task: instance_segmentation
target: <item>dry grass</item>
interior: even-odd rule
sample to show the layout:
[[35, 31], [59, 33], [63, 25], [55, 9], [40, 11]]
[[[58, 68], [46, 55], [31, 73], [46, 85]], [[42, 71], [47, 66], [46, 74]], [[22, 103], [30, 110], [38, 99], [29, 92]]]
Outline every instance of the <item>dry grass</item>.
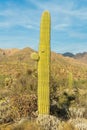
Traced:
[[19, 123], [7, 124], [1, 126], [0, 129], [1, 130], [43, 130], [34, 122], [36, 121], [32, 121], [32, 122], [27, 120], [23, 121], [22, 119]]
[[65, 122], [61, 123], [60, 124], [58, 130], [78, 130], [78, 129], [74, 127], [71, 123]]
[[[33, 121], [34, 122], [28, 121], [22, 121], [22, 122], [11, 124], [6, 124], [0, 127], [0, 130], [46, 130], [40, 127]], [[58, 129], [55, 130], [80, 130], [76, 128], [71, 124], [67, 122], [61, 122], [58, 128]], [[54, 129], [49, 129], [52, 130]]]

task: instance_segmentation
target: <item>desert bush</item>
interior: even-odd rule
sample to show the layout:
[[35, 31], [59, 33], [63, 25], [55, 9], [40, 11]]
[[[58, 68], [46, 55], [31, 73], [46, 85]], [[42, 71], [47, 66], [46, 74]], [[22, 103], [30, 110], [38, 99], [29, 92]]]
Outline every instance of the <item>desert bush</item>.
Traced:
[[37, 111], [37, 99], [36, 95], [32, 94], [34, 95], [17, 95], [9, 98], [5, 98], [0, 100], [0, 124], [6, 123], [14, 121], [18, 121], [19, 120], [23, 117], [35, 118], [36, 114], [35, 116], [35, 112]]
[[5, 82], [4, 81], [6, 77], [5, 75], [0, 75], [0, 88], [3, 88], [5, 86]]
[[69, 108], [70, 113], [70, 117], [74, 119], [79, 118], [84, 118], [84, 115], [86, 111], [86, 108], [82, 107], [78, 107], [80, 106], [76, 107], [78, 106], [73, 106]]
[[71, 119], [69, 120], [70, 124], [72, 124], [76, 129], [81, 130], [87, 130], [87, 120], [86, 120], [83, 118], [77, 118], [75, 119]]
[[[36, 116], [34, 114], [37, 110], [37, 98], [35, 94], [30, 94], [32, 95], [17, 95], [13, 97], [12, 98], [10, 102], [11, 105], [13, 109], [12, 108], [13, 116], [14, 121], [15, 120], [19, 120], [23, 117], [28, 117], [33, 118]], [[13, 114], [16, 112], [18, 114]]]
[[16, 93], [20, 94], [19, 93], [21, 94], [22, 93], [30, 93], [28, 94], [32, 93], [36, 93], [37, 87], [37, 77], [34, 75], [36, 75], [36, 71], [30, 70], [32, 69], [28, 69], [22, 74], [20, 74], [18, 78], [15, 78], [14, 82], [12, 84], [12, 89], [13, 95]]
[[11, 111], [12, 110], [10, 105], [9, 102], [9, 98], [3, 98], [1, 99], [0, 100], [0, 124], [7, 123], [13, 121], [12, 115], [10, 114], [12, 114]]
[[49, 115], [39, 115], [37, 119], [36, 120], [37, 124], [43, 128], [45, 130], [57, 130], [57, 129], [59, 125], [60, 121], [57, 117]]

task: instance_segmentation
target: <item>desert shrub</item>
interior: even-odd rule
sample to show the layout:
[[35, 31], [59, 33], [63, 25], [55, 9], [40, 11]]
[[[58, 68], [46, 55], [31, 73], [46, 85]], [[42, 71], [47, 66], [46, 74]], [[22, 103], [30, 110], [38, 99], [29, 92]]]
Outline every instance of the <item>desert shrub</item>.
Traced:
[[83, 88], [86, 89], [87, 84], [87, 80], [85, 79], [77, 79], [79, 80], [74, 80], [74, 86], [78, 88], [82, 88], [81, 89]]
[[6, 77], [5, 80], [5, 86], [9, 88], [11, 88], [13, 81], [14, 80], [10, 77]]
[[36, 117], [36, 113], [35, 113], [37, 110], [37, 99], [36, 95], [32, 94], [33, 95], [16, 95], [11, 97], [5, 98], [0, 99], [0, 124], [6, 123], [14, 121], [18, 121], [19, 120], [23, 117], [35, 118]]
[[57, 97], [53, 99], [52, 98], [53, 102], [51, 100], [51, 105], [50, 110], [51, 114], [56, 116], [64, 120], [66, 120], [70, 118], [69, 109], [69, 108], [71, 104], [72, 100], [75, 100], [75, 96], [74, 95], [70, 95], [65, 92], [63, 93]]
[[39, 115], [37, 119], [36, 120], [37, 124], [43, 128], [45, 130], [57, 130], [57, 129], [59, 125], [60, 121], [57, 117], [50, 115]]
[[5, 82], [4, 81], [6, 77], [5, 75], [0, 75], [0, 88], [3, 88], [5, 86]]
[[7, 123], [13, 121], [12, 115], [11, 114], [11, 110], [12, 110], [10, 105], [9, 102], [9, 98], [1, 98], [0, 101], [0, 124]]
[[68, 122], [72, 125], [78, 130], [87, 130], [87, 120], [83, 118], [78, 118], [74, 119], [70, 119]]
[[[37, 98], [35, 94], [31, 94], [33, 95], [17, 95], [12, 97], [10, 103], [12, 107], [13, 119], [15, 120], [19, 120], [23, 117], [30, 117], [31, 118], [35, 116], [34, 114], [37, 110]], [[17, 114], [15, 114], [16, 111]]]
[[[86, 112], [85, 110], [84, 118], [87, 118], [87, 94], [86, 93], [84, 94], [79, 94], [78, 100], [78, 104], [79, 108], [83, 108], [81, 107], [85, 108]], [[85, 92], [86, 92], [86, 91], [85, 90]]]
[[26, 72], [29, 76], [30, 75], [32, 74], [32, 70], [28, 68]]
[[27, 69], [24, 73], [20, 74], [17, 78], [16, 77], [12, 85], [12, 90], [13, 94], [18, 93], [18, 94], [21, 93], [30, 93], [28, 94], [32, 93], [36, 93], [37, 89], [37, 77], [35, 76], [36, 74], [35, 70], [33, 73], [33, 70], [29, 69]]

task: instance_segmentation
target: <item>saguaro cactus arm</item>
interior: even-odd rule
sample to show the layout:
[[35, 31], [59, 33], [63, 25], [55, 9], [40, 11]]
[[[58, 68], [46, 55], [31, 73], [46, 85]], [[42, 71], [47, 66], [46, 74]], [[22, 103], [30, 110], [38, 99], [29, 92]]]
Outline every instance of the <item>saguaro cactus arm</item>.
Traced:
[[39, 57], [38, 53], [34, 52], [31, 54], [31, 58], [36, 61], [40, 60], [39, 59]]

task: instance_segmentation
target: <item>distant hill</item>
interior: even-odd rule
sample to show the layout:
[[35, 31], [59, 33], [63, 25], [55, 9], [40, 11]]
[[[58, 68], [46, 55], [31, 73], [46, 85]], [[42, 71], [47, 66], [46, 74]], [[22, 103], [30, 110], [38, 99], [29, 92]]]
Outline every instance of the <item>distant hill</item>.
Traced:
[[73, 57], [76, 59], [82, 62], [82, 63], [86, 63], [87, 65], [87, 52], [82, 52], [84, 53], [78, 53]]
[[[0, 69], [1, 85], [4, 80], [5, 77], [10, 77], [8, 76], [15, 77], [15, 78], [19, 75], [24, 75], [26, 71], [29, 71], [29, 73], [33, 72], [33, 74], [35, 70], [37, 70], [37, 62], [32, 59], [31, 56], [32, 53], [35, 52], [34, 50], [28, 47], [27, 47], [23, 49], [11, 49], [7, 50], [0, 49]], [[61, 83], [66, 79], [69, 72], [72, 72], [73, 76], [75, 80], [86, 79], [87, 75], [87, 64], [84, 64], [87, 62], [80, 62], [83, 61], [81, 60], [86, 61], [86, 59], [87, 53], [82, 54], [78, 54], [73, 57], [75, 58], [71, 57], [74, 55], [69, 53], [66, 54], [71, 54], [67, 57], [66, 57], [60, 54], [54, 53], [56, 52], [51, 52], [51, 74], [54, 80], [55, 78], [57, 82], [60, 81], [61, 81]], [[35, 71], [36, 74], [34, 74], [37, 78], [37, 74]], [[86, 58], [83, 58], [84, 57]], [[17, 79], [18, 81], [18, 78]]]
[[3, 56], [7, 55], [8, 56], [12, 55], [19, 51], [19, 49], [15, 48], [11, 49], [0, 49], [0, 57], [2, 55]]
[[71, 57], [75, 59], [81, 61], [79, 62], [86, 63], [87, 65], [87, 52], [79, 53], [75, 54], [68, 52], [64, 53], [63, 56], [67, 57]]
[[63, 54], [63, 56], [70, 57], [74, 57], [75, 55], [73, 53], [67, 52]]

